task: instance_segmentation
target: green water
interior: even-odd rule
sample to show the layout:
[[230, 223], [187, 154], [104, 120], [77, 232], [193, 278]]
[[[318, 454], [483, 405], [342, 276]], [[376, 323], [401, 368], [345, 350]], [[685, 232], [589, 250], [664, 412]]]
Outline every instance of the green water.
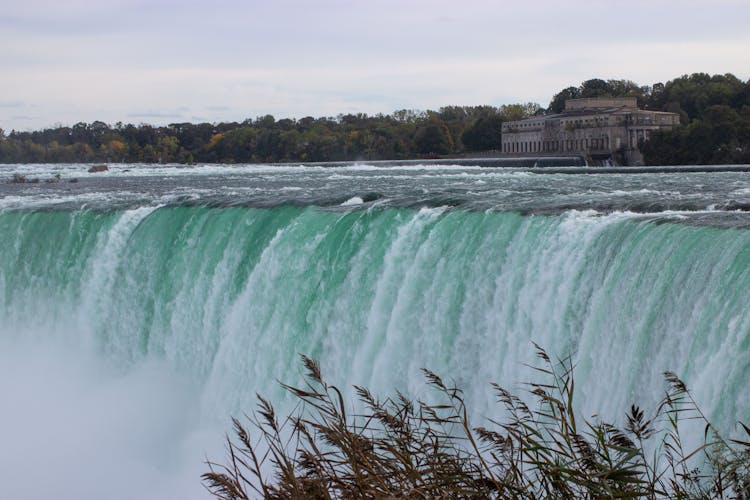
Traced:
[[5, 337], [58, 338], [94, 345], [104, 359], [123, 370], [143, 360], [161, 360], [195, 382], [206, 418], [251, 407], [256, 390], [284, 400], [276, 381], [299, 382], [298, 352], [320, 359], [326, 372], [339, 384], [363, 384], [382, 394], [400, 388], [419, 395], [424, 388], [419, 368], [426, 367], [453, 377], [468, 393], [479, 414], [489, 413], [494, 403], [487, 385], [490, 380], [512, 385], [534, 375], [523, 365], [534, 361], [532, 340], [558, 355], [574, 354], [580, 406], [590, 413], [619, 415], [634, 399], [655, 402], [662, 394], [661, 372], [670, 368], [685, 378], [708, 413], [726, 427], [748, 413], [750, 318], [746, 298], [750, 283], [750, 231], [659, 222], [632, 214], [596, 215], [572, 212], [556, 216], [522, 216], [516, 213], [429, 209], [384, 209], [328, 211], [313, 207], [231, 208], [176, 206], [122, 211], [0, 211], [0, 330]]

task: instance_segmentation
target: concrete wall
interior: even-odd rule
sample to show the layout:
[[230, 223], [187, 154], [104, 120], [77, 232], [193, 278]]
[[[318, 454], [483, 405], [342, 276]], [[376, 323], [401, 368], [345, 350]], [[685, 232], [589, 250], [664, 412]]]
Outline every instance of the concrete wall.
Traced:
[[617, 98], [591, 98], [569, 99], [565, 101], [565, 111], [570, 111], [599, 108], [600, 109], [629, 107], [628, 108], [637, 108], [637, 97], [619, 97]]

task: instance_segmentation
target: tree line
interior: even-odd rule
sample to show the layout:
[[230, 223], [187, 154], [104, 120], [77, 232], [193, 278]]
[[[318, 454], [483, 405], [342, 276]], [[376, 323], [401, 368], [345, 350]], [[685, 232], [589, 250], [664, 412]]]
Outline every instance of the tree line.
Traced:
[[175, 123], [159, 127], [146, 124], [108, 124], [98, 121], [31, 131], [0, 131], [0, 163], [51, 162], [114, 162], [177, 163], [304, 162], [401, 159], [471, 154], [501, 150], [501, 123], [541, 114], [559, 113], [568, 98], [637, 96], [641, 108], [680, 113], [682, 126], [672, 131], [655, 133], [642, 147], [646, 162], [652, 164], [750, 163], [750, 81], [744, 83], [732, 74], [716, 75], [697, 73], [650, 86], [641, 86], [629, 80], [586, 79], [579, 87], [568, 87], [555, 94], [546, 109], [535, 103], [494, 106], [445, 106], [436, 111], [400, 110], [387, 115], [343, 114], [333, 117], [276, 118], [270, 115], [230, 123]]
[[711, 76], [703, 72], [681, 77], [666, 83], [653, 97], [654, 109], [680, 113], [682, 126], [670, 131], [663, 131], [653, 134], [648, 141], [640, 145], [646, 163], [652, 165], [706, 164], [750, 164], [750, 80], [744, 83], [733, 75], [729, 74]]
[[267, 115], [237, 123], [175, 123], [160, 127], [118, 123], [113, 126], [98, 121], [27, 132], [11, 131], [7, 136], [0, 131], [0, 163], [33, 162], [176, 162], [180, 163], [209, 162], [233, 163], [244, 162], [303, 162], [400, 159], [500, 149], [501, 124], [505, 120], [515, 120], [530, 116], [540, 109], [539, 104], [529, 103], [500, 106], [447, 106], [435, 111], [402, 110], [386, 115], [349, 114], [332, 117], [280, 119]]

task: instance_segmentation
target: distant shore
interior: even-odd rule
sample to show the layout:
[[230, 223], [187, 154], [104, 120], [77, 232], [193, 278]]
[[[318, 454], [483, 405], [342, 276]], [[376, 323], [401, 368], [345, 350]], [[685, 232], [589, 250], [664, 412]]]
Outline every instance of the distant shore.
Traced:
[[[679, 117], [680, 125], [671, 130], [659, 130], [638, 139], [644, 165], [750, 165], [750, 84], [730, 74], [712, 75], [696, 73], [651, 86], [641, 86], [632, 81], [591, 79], [555, 94], [547, 109], [536, 103], [468, 106], [451, 105], [428, 111], [402, 109], [387, 115], [347, 114], [325, 117], [277, 118], [267, 115], [232, 123], [174, 123], [164, 126], [117, 123], [113, 125], [98, 121], [33, 131], [0, 131], [0, 163], [239, 163], [300, 163], [358, 161], [417, 161], [486, 158], [502, 150], [502, 123], [559, 113], [566, 100], [612, 97], [625, 97], [636, 100], [639, 110], [668, 112]], [[586, 156], [588, 144], [565, 149]], [[617, 163], [626, 163], [618, 159], [623, 148], [618, 145], [612, 156]], [[563, 166], [543, 161], [544, 166]]]

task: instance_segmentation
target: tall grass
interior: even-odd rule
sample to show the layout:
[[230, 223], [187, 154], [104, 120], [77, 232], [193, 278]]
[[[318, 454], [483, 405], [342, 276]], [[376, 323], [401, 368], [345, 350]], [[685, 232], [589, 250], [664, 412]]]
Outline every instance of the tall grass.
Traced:
[[[223, 464], [208, 462], [209, 471], [202, 476], [206, 488], [219, 499], [267, 498], [272, 499], [313, 498], [318, 499], [403, 497], [417, 498], [750, 498], [750, 442], [724, 439], [703, 414], [684, 383], [673, 373], [665, 372], [665, 395], [650, 416], [634, 404], [626, 413], [624, 429], [602, 421], [584, 419], [573, 410], [574, 380], [571, 358], [552, 360], [542, 348], [537, 349], [545, 382], [527, 384], [528, 403], [498, 385], [491, 384], [503, 418], [475, 427], [470, 423], [462, 391], [428, 370], [423, 370], [427, 384], [438, 391], [440, 402], [411, 401], [401, 393], [381, 401], [364, 387], [354, 387], [364, 412], [350, 416], [341, 389], [324, 381], [318, 362], [302, 356], [307, 378], [304, 387], [283, 386], [301, 402], [295, 413], [280, 420], [270, 402], [259, 396], [258, 409], [247, 419], [258, 432], [252, 434], [240, 420], [233, 418], [234, 436], [227, 438], [227, 457]], [[701, 445], [686, 450], [682, 438], [686, 423], [695, 429], [696, 420], [705, 429]], [[750, 428], [740, 424], [749, 438]], [[261, 435], [256, 444], [251, 435]]]

